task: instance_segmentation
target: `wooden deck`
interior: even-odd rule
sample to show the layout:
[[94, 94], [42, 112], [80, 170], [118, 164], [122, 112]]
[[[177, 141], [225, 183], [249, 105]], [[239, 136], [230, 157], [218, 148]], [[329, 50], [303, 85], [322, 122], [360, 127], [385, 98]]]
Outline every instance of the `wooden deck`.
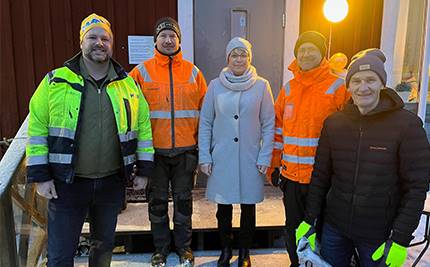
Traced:
[[[277, 188], [270, 186], [265, 186], [265, 200], [261, 203], [257, 204], [256, 213], [256, 220], [257, 228], [270, 228], [283, 226], [285, 220], [283, 203], [282, 202], [282, 192]], [[116, 231], [121, 234], [134, 233], [142, 233], [150, 231], [150, 225], [148, 217], [148, 203], [128, 203], [127, 209], [122, 212], [119, 216]], [[192, 219], [194, 231], [211, 231], [216, 229], [217, 225], [216, 216], [216, 204], [207, 200], [204, 196], [204, 189], [196, 189], [193, 193], [193, 214]], [[233, 214], [233, 227], [239, 227], [240, 219], [240, 205], [234, 205]], [[89, 234], [89, 226], [86, 222], [81, 233]], [[172, 219], [173, 209], [173, 203], [169, 201], [169, 215]]]

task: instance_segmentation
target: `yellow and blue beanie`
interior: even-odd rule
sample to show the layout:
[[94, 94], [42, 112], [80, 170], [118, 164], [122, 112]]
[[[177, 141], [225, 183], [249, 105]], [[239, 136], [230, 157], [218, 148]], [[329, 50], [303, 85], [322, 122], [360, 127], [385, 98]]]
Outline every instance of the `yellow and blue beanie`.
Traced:
[[80, 31], [80, 42], [82, 42], [83, 38], [88, 31], [95, 27], [100, 27], [104, 29], [113, 37], [113, 34], [111, 29], [111, 25], [107, 19], [94, 13], [92, 13], [92, 14], [88, 16], [82, 21]]

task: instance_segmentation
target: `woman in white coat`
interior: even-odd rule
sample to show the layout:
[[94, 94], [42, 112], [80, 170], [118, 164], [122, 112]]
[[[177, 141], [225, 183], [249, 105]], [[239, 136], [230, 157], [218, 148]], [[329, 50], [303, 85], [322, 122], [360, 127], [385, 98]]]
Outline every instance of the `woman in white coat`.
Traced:
[[201, 171], [209, 176], [206, 193], [206, 197], [217, 204], [217, 211], [218, 229], [223, 249], [217, 266], [230, 266], [230, 260], [232, 256], [232, 204], [241, 204], [241, 212], [239, 242], [239, 266], [251, 266], [249, 253], [255, 228], [255, 204], [264, 200], [264, 175], [271, 161], [271, 154], [273, 147], [274, 125], [274, 115], [273, 98], [268, 81], [258, 76], [255, 67], [251, 65], [252, 57], [251, 44], [243, 38], [235, 37], [228, 44], [226, 50], [227, 67], [223, 69], [218, 77], [210, 82], [201, 111], [199, 131], [199, 160]]

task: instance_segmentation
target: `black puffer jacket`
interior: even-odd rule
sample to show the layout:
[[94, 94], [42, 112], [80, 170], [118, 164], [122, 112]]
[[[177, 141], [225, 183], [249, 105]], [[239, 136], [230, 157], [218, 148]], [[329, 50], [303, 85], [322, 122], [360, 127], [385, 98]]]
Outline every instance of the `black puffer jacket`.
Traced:
[[324, 221], [335, 227], [347, 236], [356, 240], [383, 242], [391, 236], [392, 240], [404, 246], [408, 245], [412, 239], [412, 233], [417, 227], [428, 189], [430, 173], [430, 159], [429, 144], [421, 121], [415, 114], [403, 109], [403, 102], [393, 90], [388, 88], [381, 91], [381, 97], [378, 106], [368, 114], [362, 116], [357, 107], [351, 103], [347, 104], [344, 110], [333, 114], [326, 119], [321, 135], [307, 200], [305, 221], [312, 223], [321, 213], [325, 202]]

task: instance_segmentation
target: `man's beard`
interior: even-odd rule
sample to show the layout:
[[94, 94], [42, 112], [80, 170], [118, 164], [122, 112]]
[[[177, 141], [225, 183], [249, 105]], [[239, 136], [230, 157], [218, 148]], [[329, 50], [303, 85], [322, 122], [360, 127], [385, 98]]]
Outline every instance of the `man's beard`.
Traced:
[[97, 56], [94, 56], [94, 54], [97, 48], [92, 48], [88, 53], [88, 51], [84, 53], [85, 57], [91, 61], [92, 61], [96, 63], [103, 63], [107, 62], [110, 58], [110, 57], [109, 53], [105, 50], [104, 49], [105, 57], [103, 58], [101, 58]]

